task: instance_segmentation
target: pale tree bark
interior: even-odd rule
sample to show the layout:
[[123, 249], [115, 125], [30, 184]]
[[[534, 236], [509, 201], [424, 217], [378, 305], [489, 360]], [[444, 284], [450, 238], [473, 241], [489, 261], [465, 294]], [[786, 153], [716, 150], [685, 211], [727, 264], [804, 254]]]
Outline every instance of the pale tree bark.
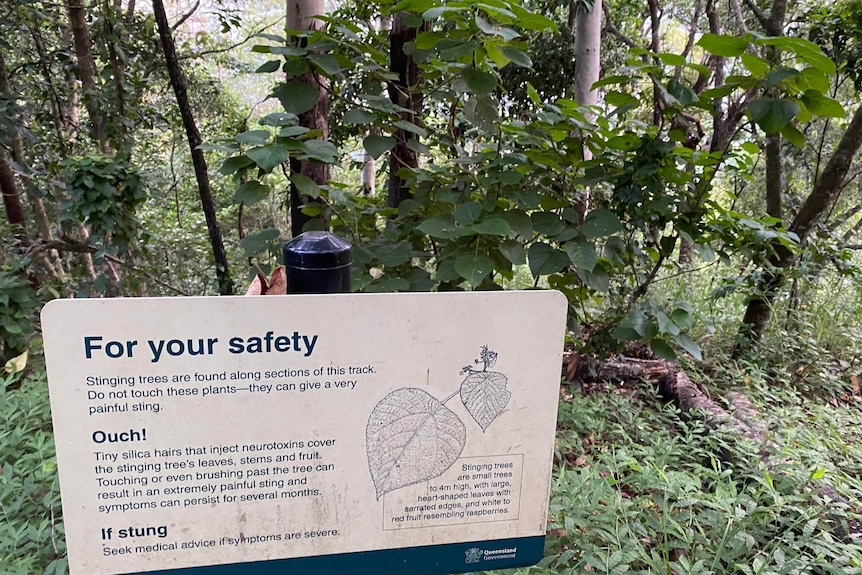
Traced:
[[[390, 100], [395, 104], [410, 111], [401, 114], [403, 120], [417, 124], [421, 116], [424, 97], [421, 87], [422, 81], [422, 73], [411, 56], [404, 52], [405, 45], [414, 40], [420, 30], [405, 23], [405, 13], [398, 13], [393, 17], [390, 32], [390, 71], [397, 76], [398, 80], [389, 82], [388, 89]], [[407, 183], [397, 172], [403, 168], [414, 169], [418, 167], [418, 156], [409, 143], [416, 140], [416, 135], [400, 128], [395, 134], [396, 144], [390, 153], [389, 178], [387, 196], [387, 206], [396, 207], [411, 196]]]
[[193, 114], [187, 91], [187, 80], [179, 64], [164, 5], [162, 0], [153, 0], [153, 9], [169, 75], [181, 115], [188, 142], [202, 206], [206, 221], [215, 262], [219, 294], [231, 296], [234, 292], [233, 282], [230, 276], [227, 257], [221, 232], [217, 219], [216, 208], [209, 181], [207, 164], [203, 151], [199, 149], [202, 139]]
[[[593, 84], [599, 80], [600, 69], [602, 18], [602, 0], [595, 0], [591, 10], [579, 8], [575, 20], [575, 75], [573, 89], [573, 98], [583, 106], [594, 106], [597, 102], [597, 91], [592, 88]], [[579, 224], [583, 222], [589, 207], [589, 189], [585, 189], [583, 193], [574, 206], [578, 214]], [[586, 161], [592, 159], [592, 153], [585, 142], [582, 148], [583, 159]], [[592, 121], [592, 114], [588, 117]]]
[[71, 31], [73, 37], [79, 77], [84, 93], [84, 100], [92, 126], [92, 134], [100, 149], [104, 153], [110, 153], [110, 149], [105, 128], [103, 117], [96, 101], [96, 96], [98, 89], [95, 80], [95, 64], [91, 50], [91, 37], [87, 26], [84, 0], [66, 0], [66, 6], [69, 17]]
[[[321, 132], [321, 139], [328, 139], [329, 134], [328, 117], [328, 95], [326, 91], [325, 79], [312, 70], [297, 79], [318, 89], [318, 100], [313, 108], [299, 115], [299, 125]], [[314, 17], [325, 14], [325, 0], [286, 0], [286, 26], [288, 30], [305, 31], [321, 29], [324, 22]], [[315, 227], [320, 228], [328, 228], [328, 222], [323, 215], [314, 218], [303, 213], [304, 207], [316, 201], [311, 197], [300, 193], [297, 187], [291, 183], [290, 190], [291, 233], [294, 237], [300, 234], [312, 219], [320, 220]], [[291, 172], [301, 174], [309, 178], [319, 185], [328, 184], [330, 173], [328, 165], [319, 161], [290, 159]], [[304, 39], [294, 39], [293, 41], [302, 44], [306, 43]]]

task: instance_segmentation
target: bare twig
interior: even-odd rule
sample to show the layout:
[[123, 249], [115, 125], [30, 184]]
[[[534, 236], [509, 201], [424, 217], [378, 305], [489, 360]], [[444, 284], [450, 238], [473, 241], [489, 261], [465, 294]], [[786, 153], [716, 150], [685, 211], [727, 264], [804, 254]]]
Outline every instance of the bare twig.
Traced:
[[[84, 242], [79, 242], [69, 238], [64, 238], [66, 239], [37, 242], [31, 245], [25, 253], [29, 257], [34, 257], [47, 250], [56, 250], [59, 252], [67, 252], [87, 254], [93, 254], [100, 250], [98, 247]], [[149, 279], [171, 291], [180, 295], [188, 296], [189, 294], [181, 289], [169, 284], [147, 271], [139, 267], [117, 257], [109, 254], [104, 254], [104, 258], [110, 263], [117, 264], [131, 269], [143, 275]]]
[[639, 46], [636, 42], [621, 32], [612, 22], [610, 10], [606, 3], [602, 2], [602, 7], [605, 19], [605, 23], [604, 30], [610, 33], [626, 45], [631, 48]]
[[193, 7], [185, 14], [171, 27], [171, 31], [174, 32], [184, 23], [197, 11], [200, 6], [200, 0], [197, 0]]
[[765, 14], [764, 14], [753, 0], [742, 0], [746, 6], [754, 15], [757, 20], [764, 29], [769, 29], [769, 21]]

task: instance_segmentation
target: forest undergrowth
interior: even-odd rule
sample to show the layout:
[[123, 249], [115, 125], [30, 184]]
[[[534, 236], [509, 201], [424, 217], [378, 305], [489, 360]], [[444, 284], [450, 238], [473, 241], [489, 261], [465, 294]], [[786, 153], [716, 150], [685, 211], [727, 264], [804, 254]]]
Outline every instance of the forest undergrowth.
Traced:
[[[554, 475], [551, 489], [546, 557], [538, 566], [514, 571], [520, 575], [595, 573], [742, 574], [862, 573], [862, 534], [855, 532], [862, 499], [862, 405], [858, 366], [862, 345], [851, 289], [842, 297], [806, 297], [806, 308], [793, 313], [797, 335], [791, 338], [778, 321], [758, 354], [733, 361], [727, 359], [734, 336], [729, 327], [732, 315], [725, 307], [700, 304], [705, 361], [681, 366], [711, 399], [728, 408], [724, 396], [729, 390], [745, 393], [759, 413], [759, 424], [767, 430], [762, 441], [741, 437], [682, 412], [649, 382], [636, 380], [597, 383], [561, 382]], [[67, 574], [61, 506], [44, 364], [37, 348], [23, 373], [4, 375], [0, 404], [0, 570], [3, 575]], [[687, 286], [688, 298], [706, 294]], [[772, 456], [763, 456], [767, 443]]]

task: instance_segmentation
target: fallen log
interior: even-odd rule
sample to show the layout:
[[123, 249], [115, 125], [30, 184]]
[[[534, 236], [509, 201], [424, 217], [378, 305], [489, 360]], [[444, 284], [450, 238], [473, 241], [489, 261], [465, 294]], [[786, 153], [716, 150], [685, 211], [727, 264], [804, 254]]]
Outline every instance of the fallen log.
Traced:
[[[655, 384], [664, 400], [674, 402], [687, 417], [701, 417], [710, 428], [726, 430], [732, 435], [759, 443], [761, 460], [774, 476], [782, 475], [779, 466], [789, 463], [780, 457], [780, 447], [768, 438], [768, 427], [755, 407], [744, 393], [736, 391], [728, 393], [727, 399], [730, 411], [724, 408], [711, 398], [675, 363], [659, 359], [643, 359], [620, 356], [609, 359], [597, 366], [587, 367], [575, 351], [566, 351], [563, 358], [562, 375], [567, 381], [580, 383], [582, 391], [586, 383], [641, 380]], [[833, 487], [822, 479], [809, 482], [809, 486], [817, 495], [824, 507], [841, 507], [862, 515], [862, 507], [855, 505], [837, 493]], [[852, 520], [843, 525], [835, 513], [827, 513], [826, 518], [832, 527], [831, 534], [841, 539], [862, 537], [862, 520]], [[731, 454], [723, 452], [722, 457], [726, 459]]]

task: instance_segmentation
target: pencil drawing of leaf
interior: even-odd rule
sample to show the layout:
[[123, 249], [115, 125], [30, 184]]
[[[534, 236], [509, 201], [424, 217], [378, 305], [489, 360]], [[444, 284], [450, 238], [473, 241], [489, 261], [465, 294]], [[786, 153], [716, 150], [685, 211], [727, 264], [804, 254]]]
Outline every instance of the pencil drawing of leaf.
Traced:
[[488, 427], [505, 408], [511, 397], [511, 393], [506, 389], [508, 380], [504, 374], [496, 372], [480, 372], [476, 371], [466, 377], [461, 386], [460, 393], [462, 402], [471, 415], [484, 432]]
[[400, 388], [391, 392], [376, 405], [369, 417], [366, 430], [366, 447], [369, 470], [376, 489], [377, 499], [388, 492], [440, 476], [460, 457], [466, 443], [466, 428], [458, 416], [429, 394], [419, 388]]

